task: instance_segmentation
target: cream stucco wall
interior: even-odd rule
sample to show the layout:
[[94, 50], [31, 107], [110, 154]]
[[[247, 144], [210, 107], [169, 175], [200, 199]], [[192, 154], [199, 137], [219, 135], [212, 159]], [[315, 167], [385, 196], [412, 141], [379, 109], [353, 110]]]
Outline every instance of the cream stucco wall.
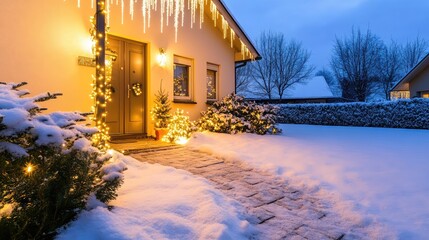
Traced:
[[[38, 1], [18, 0], [1, 0], [0, 5], [0, 39], [1, 53], [0, 57], [1, 81], [16, 82], [25, 81], [29, 83], [27, 88], [34, 94], [48, 91], [53, 92], [60, 92], [65, 95], [56, 100], [42, 104], [52, 111], [90, 111], [93, 102], [89, 99], [91, 76], [94, 72], [94, 68], [76, 65], [78, 56], [91, 56], [90, 50], [88, 46], [89, 35], [88, 31], [90, 27], [89, 18], [96, 11], [90, 7], [90, 1], [81, 1], [81, 7], [77, 9], [77, 1], [49, 0]], [[185, 25], [179, 28], [177, 43], [174, 38], [173, 18], [170, 18], [169, 26], [164, 28], [164, 32], [160, 33], [159, 16], [160, 12], [153, 12], [149, 29], [144, 33], [141, 18], [141, 10], [136, 6], [134, 20], [131, 21], [127, 8], [125, 9], [124, 24], [121, 24], [121, 8], [115, 5], [112, 8], [110, 34], [137, 41], [147, 44], [147, 104], [145, 108], [148, 113], [153, 103], [154, 94], [159, 88], [161, 79], [163, 79], [163, 86], [169, 93], [171, 100], [173, 100], [173, 56], [177, 55], [193, 59], [194, 63], [194, 80], [193, 91], [195, 104], [173, 104], [173, 109], [181, 108], [188, 112], [192, 119], [198, 118], [201, 111], [206, 108], [206, 63], [212, 63], [220, 65], [219, 78], [219, 98], [234, 91], [234, 51], [227, 40], [224, 40], [221, 31], [213, 27], [212, 19], [207, 16], [201, 30], [198, 23], [190, 29], [190, 12], [185, 10]], [[167, 55], [167, 66], [161, 68], [155, 60], [160, 48], [164, 48]], [[153, 127], [149, 114], [146, 114], [146, 129], [149, 134], [153, 134]]]

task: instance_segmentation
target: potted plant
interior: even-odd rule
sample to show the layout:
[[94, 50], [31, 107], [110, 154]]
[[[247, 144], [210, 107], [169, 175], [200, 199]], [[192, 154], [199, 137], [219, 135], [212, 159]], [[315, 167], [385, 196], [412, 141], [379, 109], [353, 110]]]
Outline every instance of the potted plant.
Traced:
[[171, 109], [171, 105], [169, 100], [168, 97], [168, 93], [163, 89], [162, 88], [162, 82], [159, 90], [157, 94], [155, 94], [155, 101], [154, 99], [155, 104], [151, 111], [152, 120], [155, 122], [155, 128], [156, 140], [161, 140], [164, 135], [168, 133], [168, 125], [171, 118], [171, 114], [169, 113]]

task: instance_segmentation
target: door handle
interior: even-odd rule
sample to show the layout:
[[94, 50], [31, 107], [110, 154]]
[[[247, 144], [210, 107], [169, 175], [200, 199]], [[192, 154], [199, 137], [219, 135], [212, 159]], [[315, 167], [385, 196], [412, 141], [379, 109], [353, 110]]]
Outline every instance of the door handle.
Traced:
[[128, 89], [127, 94], [128, 100], [130, 97], [130, 93], [131, 89], [129, 83], [128, 85]]

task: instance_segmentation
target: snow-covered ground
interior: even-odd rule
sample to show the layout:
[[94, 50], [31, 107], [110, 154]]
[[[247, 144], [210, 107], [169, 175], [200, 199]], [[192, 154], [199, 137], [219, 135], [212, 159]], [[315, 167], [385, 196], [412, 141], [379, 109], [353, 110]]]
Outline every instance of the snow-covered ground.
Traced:
[[124, 173], [125, 177], [124, 183], [118, 191], [119, 197], [110, 204], [115, 207], [110, 211], [105, 207], [99, 206], [89, 211], [85, 211], [80, 214], [77, 220], [59, 235], [57, 239], [110, 239], [114, 240], [129, 239], [247, 239], [253, 231], [249, 223], [242, 218], [238, 205], [227, 198], [214, 188], [205, 180], [192, 175], [185, 171], [159, 165], [155, 165], [139, 162], [132, 158], [115, 154], [129, 167]]
[[279, 136], [261, 136], [250, 134], [243, 134], [233, 135], [209, 133], [199, 133], [188, 143], [189, 147], [194, 148], [223, 157], [244, 160], [250, 164], [275, 173], [284, 177], [293, 184], [319, 189], [318, 193], [320, 197], [328, 198], [335, 202], [336, 208], [340, 213], [348, 208], [360, 213], [369, 221], [383, 224], [400, 239], [426, 239], [429, 235], [429, 130], [390, 129], [374, 128], [318, 126], [302, 125], [281, 125], [284, 133]]

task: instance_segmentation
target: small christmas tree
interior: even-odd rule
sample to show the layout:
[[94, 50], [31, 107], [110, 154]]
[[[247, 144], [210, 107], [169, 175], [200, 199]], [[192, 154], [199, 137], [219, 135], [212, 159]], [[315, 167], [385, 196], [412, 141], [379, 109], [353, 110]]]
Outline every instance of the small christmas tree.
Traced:
[[168, 96], [168, 92], [167, 94], [163, 88], [162, 90], [162, 81], [161, 84], [160, 88], [158, 92], [155, 96], [155, 105], [151, 110], [152, 120], [156, 121], [155, 122], [155, 128], [167, 128], [168, 126], [169, 121], [171, 118], [171, 114], [169, 113], [171, 109], [170, 100], [169, 102]]
[[186, 142], [190, 137], [193, 131], [193, 125], [189, 118], [189, 116], [184, 115], [184, 110], [180, 109], [176, 109], [176, 111], [173, 116], [168, 127], [168, 133], [162, 139], [163, 141], [168, 142], [181, 144]]

